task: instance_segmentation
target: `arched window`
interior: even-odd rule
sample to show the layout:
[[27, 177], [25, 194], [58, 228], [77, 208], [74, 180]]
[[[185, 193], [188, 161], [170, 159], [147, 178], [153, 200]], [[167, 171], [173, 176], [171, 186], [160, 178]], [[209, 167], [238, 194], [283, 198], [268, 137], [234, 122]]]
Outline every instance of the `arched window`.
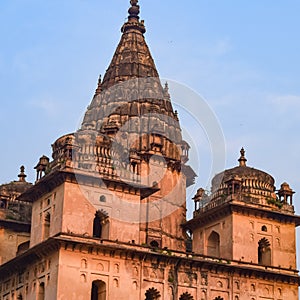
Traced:
[[102, 229], [101, 218], [98, 212], [95, 215], [95, 217], [93, 223], [93, 237], [101, 238], [102, 236]]
[[264, 224], [261, 229], [261, 231], [266, 232], [267, 232], [267, 228]]
[[7, 201], [5, 199], [1, 199], [0, 202], [0, 208], [3, 209], [7, 208]]
[[87, 267], [87, 260], [86, 259], [82, 259], [81, 262], [81, 267], [82, 269], [86, 269]]
[[118, 279], [115, 278], [113, 281], [113, 285], [116, 289], [117, 288], [119, 287], [119, 283]]
[[213, 299], [215, 300], [225, 300], [221, 297], [219, 296], [215, 298]]
[[38, 290], [38, 300], [44, 300], [45, 298], [45, 285], [43, 281], [42, 283], [40, 283]]
[[193, 234], [194, 233], [190, 230], [187, 230], [186, 233], [186, 238], [187, 236], [186, 243], [186, 252], [192, 252], [193, 248], [192, 250]]
[[86, 281], [86, 275], [85, 274], [81, 274], [80, 277], [82, 283], [85, 283]]
[[161, 297], [160, 293], [157, 289], [153, 288], [151, 288], [147, 290], [145, 294], [146, 297], [145, 300], [156, 300], [161, 299]]
[[207, 242], [207, 254], [208, 256], [219, 257], [220, 255], [220, 237], [218, 233], [214, 231], [213, 231], [210, 235]]
[[106, 212], [102, 209], [103, 210], [98, 210], [95, 214], [95, 216], [93, 222], [93, 237], [100, 238], [107, 237], [108, 235], [108, 223], [109, 225], [108, 218], [109, 218], [107, 212]]
[[106, 197], [103, 195], [101, 195], [99, 199], [99, 201], [103, 203], [106, 202]]
[[180, 297], [179, 300], [194, 300], [193, 296], [187, 292], [183, 293]]
[[261, 239], [258, 244], [258, 264], [265, 265], [271, 265], [271, 250], [270, 243], [265, 237]]
[[51, 216], [49, 212], [46, 212], [44, 219], [44, 239], [47, 239], [49, 237], [50, 233], [50, 226]]
[[159, 247], [159, 243], [156, 241], [154, 240], [150, 242], [150, 246], [154, 248], [158, 248]]
[[91, 300], [106, 300], [106, 286], [105, 282], [104, 282], [100, 280], [96, 280], [92, 282]]

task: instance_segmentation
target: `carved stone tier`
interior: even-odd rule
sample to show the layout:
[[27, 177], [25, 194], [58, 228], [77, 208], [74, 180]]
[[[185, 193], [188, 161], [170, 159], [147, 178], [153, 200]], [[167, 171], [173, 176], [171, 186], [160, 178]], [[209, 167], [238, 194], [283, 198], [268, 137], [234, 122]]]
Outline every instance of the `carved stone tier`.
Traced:
[[292, 196], [294, 192], [289, 187], [286, 183], [281, 186], [281, 189], [278, 194], [279, 198], [275, 192], [275, 181], [272, 176], [265, 172], [251, 167], [246, 166], [245, 150], [241, 149], [241, 156], [238, 160], [240, 164], [239, 166], [226, 170], [218, 174], [213, 178], [212, 183], [211, 193], [209, 196], [205, 194], [201, 197], [196, 197], [195, 206], [195, 215], [199, 214], [201, 211], [218, 206], [227, 202], [237, 202], [270, 210], [277, 210], [283, 213], [294, 214], [294, 208], [291, 201], [288, 203], [287, 198]]

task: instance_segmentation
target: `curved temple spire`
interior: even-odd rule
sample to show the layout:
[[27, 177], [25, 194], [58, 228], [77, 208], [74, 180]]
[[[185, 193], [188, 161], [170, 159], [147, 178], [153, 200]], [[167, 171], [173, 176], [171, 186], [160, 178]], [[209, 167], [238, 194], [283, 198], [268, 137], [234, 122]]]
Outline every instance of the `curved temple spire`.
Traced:
[[139, 14], [140, 10], [137, 0], [130, 0], [131, 6], [128, 11], [129, 15], [128, 20], [123, 25], [121, 30], [123, 34], [109, 66], [104, 75], [100, 88], [98, 83], [98, 88], [96, 92], [96, 95], [105, 90], [115, 85], [132, 79], [149, 77], [154, 78], [158, 78], [159, 76], [153, 59], [144, 37], [145, 30], [144, 22], [139, 20]]

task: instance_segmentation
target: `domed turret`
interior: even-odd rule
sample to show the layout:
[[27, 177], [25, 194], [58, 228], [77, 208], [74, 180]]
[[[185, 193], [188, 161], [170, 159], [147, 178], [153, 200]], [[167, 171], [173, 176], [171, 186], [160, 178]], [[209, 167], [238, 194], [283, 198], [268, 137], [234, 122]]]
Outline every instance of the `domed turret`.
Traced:
[[19, 180], [17, 181], [12, 181], [9, 183], [0, 185], [0, 219], [7, 219], [17, 221], [26, 222], [30, 222], [31, 214], [31, 204], [27, 202], [20, 201], [16, 198], [30, 188], [32, 184], [26, 181], [26, 177], [25, 170], [24, 166], [21, 166], [19, 176], [18, 174]]
[[242, 148], [240, 152], [241, 154], [239, 160], [239, 166], [226, 170], [218, 174], [213, 178], [212, 183], [212, 200], [221, 196], [236, 195], [243, 193], [244, 196], [249, 197], [253, 199], [258, 199], [262, 196], [267, 197], [276, 198], [275, 191], [275, 181], [273, 177], [267, 173], [263, 171], [250, 167], [246, 165], [247, 160], [245, 156], [245, 150]]
[[294, 193], [287, 183], [282, 183], [280, 190], [276, 193], [275, 180], [271, 175], [261, 170], [250, 167], [246, 165], [247, 160], [245, 156], [245, 151], [243, 147], [240, 152], [239, 165], [233, 168], [224, 171], [216, 175], [212, 180], [212, 187], [209, 195], [205, 194], [205, 199], [202, 197], [194, 197], [195, 209], [194, 216], [195, 216], [204, 211], [209, 210], [212, 208], [224, 205], [226, 203], [238, 203], [244, 205], [246, 204], [250, 206], [263, 208], [268, 210], [284, 212], [290, 214], [294, 214], [293, 200], [292, 197]]

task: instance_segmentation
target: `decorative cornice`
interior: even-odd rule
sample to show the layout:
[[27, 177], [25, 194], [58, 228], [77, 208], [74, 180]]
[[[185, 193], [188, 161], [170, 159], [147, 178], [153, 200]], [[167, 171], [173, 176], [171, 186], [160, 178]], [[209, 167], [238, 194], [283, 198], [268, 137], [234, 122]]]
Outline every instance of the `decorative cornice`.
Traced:
[[286, 223], [290, 223], [295, 224], [296, 227], [300, 225], [300, 216], [288, 214], [285, 214], [280, 212], [269, 210], [247, 205], [247, 204], [228, 202], [226, 202], [221, 205], [218, 205], [206, 211], [194, 214], [193, 218], [182, 225], [184, 228], [192, 230], [231, 214], [235, 212], [243, 215], [258, 216], [262, 218], [270, 219], [275, 220]]
[[55, 251], [59, 251], [60, 248], [73, 251], [86, 252], [99, 255], [99, 253], [113, 257], [118, 257], [121, 259], [137, 259], [158, 264], [173, 264], [179, 267], [184, 267], [188, 266], [194, 270], [205, 271], [205, 270], [216, 273], [226, 273], [231, 275], [235, 274], [241, 277], [253, 277], [275, 281], [288, 282], [288, 283], [300, 285], [298, 271], [284, 268], [263, 266], [236, 261], [230, 261], [178, 251], [174, 251], [166, 249], [155, 249], [150, 247], [142, 246], [130, 243], [123, 243], [116, 241], [102, 240], [61, 233], [31, 248], [19, 256], [0, 266], [0, 279], [4, 279], [16, 272], [21, 272], [33, 263], [47, 257], [47, 256]]
[[65, 182], [73, 183], [78, 184], [85, 184], [86, 186], [90, 186], [105, 187], [111, 190], [120, 190], [120, 189], [124, 192], [136, 195], [140, 195], [142, 199], [148, 197], [159, 190], [157, 187], [151, 187], [136, 183], [135, 184], [127, 183], [121, 180], [108, 179], [95, 175], [94, 176], [90, 173], [85, 173], [80, 170], [70, 169], [68, 170], [56, 170], [52, 172], [45, 176], [41, 179], [33, 186], [24, 193], [19, 196], [18, 199], [24, 201], [33, 202], [39, 199], [46, 194], [52, 191], [57, 187]]

